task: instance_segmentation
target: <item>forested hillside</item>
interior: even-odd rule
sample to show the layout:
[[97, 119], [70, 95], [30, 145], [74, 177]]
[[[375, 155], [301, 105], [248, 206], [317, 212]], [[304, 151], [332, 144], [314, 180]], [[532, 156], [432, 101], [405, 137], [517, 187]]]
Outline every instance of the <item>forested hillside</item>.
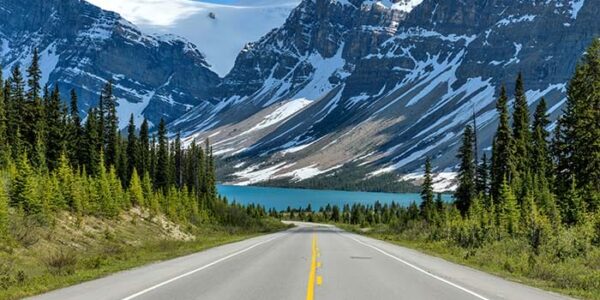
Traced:
[[[194, 141], [184, 149], [179, 138], [169, 141], [164, 120], [159, 123], [157, 134], [151, 134], [146, 120], [138, 130], [131, 118], [126, 137], [121, 136], [111, 82], [102, 89], [99, 107], [91, 108], [84, 121], [80, 119], [76, 92], [71, 92], [69, 101], [64, 101], [57, 85], [51, 90], [40, 85], [41, 74], [38, 55], [35, 50], [32, 62], [23, 73], [18, 64], [6, 81], [0, 79], [0, 205], [0, 297], [19, 297], [81, 280], [163, 257], [169, 257], [241, 238], [248, 235], [284, 227], [278, 223], [266, 220], [264, 207], [232, 205], [216, 193], [215, 165], [208, 139], [202, 147]], [[162, 244], [165, 240], [196, 241], [182, 244]], [[134, 257], [126, 256], [129, 252], [137, 253]]]
[[568, 96], [565, 111], [551, 135], [545, 102], [542, 98], [532, 115], [528, 110], [522, 77], [518, 76], [515, 84], [511, 118], [506, 88], [502, 87], [496, 105], [500, 121], [494, 137], [491, 159], [476, 156], [476, 144], [477, 134], [470, 124], [465, 127], [457, 157], [460, 161], [457, 187], [453, 203], [444, 203], [441, 197], [435, 197], [432, 185], [432, 168], [429, 158], [425, 165], [425, 175], [420, 204], [414, 203], [408, 207], [378, 203], [372, 206], [357, 205], [344, 207], [330, 206], [316, 213], [311, 209], [286, 211], [284, 215], [291, 218], [321, 222], [332, 221], [367, 228], [360, 231], [418, 248], [467, 264], [522, 281], [585, 298], [600, 299], [600, 42], [596, 38], [581, 60], [568, 86]]

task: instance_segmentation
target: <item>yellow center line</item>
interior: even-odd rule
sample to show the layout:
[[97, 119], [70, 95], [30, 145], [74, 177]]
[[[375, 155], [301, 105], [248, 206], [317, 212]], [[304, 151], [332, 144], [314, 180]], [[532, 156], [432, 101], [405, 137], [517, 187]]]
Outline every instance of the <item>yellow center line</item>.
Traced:
[[317, 234], [313, 233], [312, 242], [312, 247], [311, 264], [308, 281], [307, 288], [306, 300], [313, 300], [314, 298], [315, 277], [316, 275], [316, 267], [317, 245], [317, 240], [316, 235]]

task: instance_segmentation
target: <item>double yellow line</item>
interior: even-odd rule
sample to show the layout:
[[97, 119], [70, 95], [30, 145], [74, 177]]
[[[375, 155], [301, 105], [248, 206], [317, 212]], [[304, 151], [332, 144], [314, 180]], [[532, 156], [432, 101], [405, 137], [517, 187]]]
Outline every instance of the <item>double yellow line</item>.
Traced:
[[[312, 247], [311, 264], [308, 281], [307, 288], [306, 300], [314, 300], [314, 296], [315, 278], [318, 285], [322, 284], [322, 276], [316, 276], [317, 260], [317, 256], [319, 255], [317, 245], [317, 237], [315, 233], [313, 233], [312, 240]], [[320, 262], [319, 265], [320, 267]]]

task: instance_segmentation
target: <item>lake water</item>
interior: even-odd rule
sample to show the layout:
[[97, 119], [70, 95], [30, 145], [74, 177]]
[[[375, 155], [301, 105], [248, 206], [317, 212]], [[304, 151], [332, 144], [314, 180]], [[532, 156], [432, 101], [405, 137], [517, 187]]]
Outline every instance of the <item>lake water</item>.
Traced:
[[[352, 204], [356, 203], [369, 204], [373, 204], [377, 201], [384, 203], [388, 203], [395, 202], [406, 206], [413, 202], [419, 203], [421, 200], [420, 195], [416, 193], [387, 193], [357, 192], [325, 190], [298, 189], [243, 186], [219, 185], [217, 187], [219, 193], [227, 198], [229, 202], [235, 202], [243, 204], [259, 204], [265, 206], [267, 209], [272, 208], [279, 210], [284, 210], [288, 207], [296, 208], [300, 207], [305, 208], [309, 203], [315, 211], [329, 204], [333, 205], [337, 204], [340, 208], [345, 204]], [[451, 201], [451, 195], [445, 194], [442, 196], [445, 201]]]

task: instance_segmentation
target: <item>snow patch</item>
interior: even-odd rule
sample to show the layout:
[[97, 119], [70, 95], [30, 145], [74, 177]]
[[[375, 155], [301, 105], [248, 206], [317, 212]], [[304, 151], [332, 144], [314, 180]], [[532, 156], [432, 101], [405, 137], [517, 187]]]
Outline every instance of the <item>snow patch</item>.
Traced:
[[262, 121], [243, 134], [246, 134], [272, 126], [281, 122], [287, 119], [303, 109], [312, 103], [313, 101], [303, 98], [292, 100], [284, 104], [273, 112], [266, 116], [263, 121]]

